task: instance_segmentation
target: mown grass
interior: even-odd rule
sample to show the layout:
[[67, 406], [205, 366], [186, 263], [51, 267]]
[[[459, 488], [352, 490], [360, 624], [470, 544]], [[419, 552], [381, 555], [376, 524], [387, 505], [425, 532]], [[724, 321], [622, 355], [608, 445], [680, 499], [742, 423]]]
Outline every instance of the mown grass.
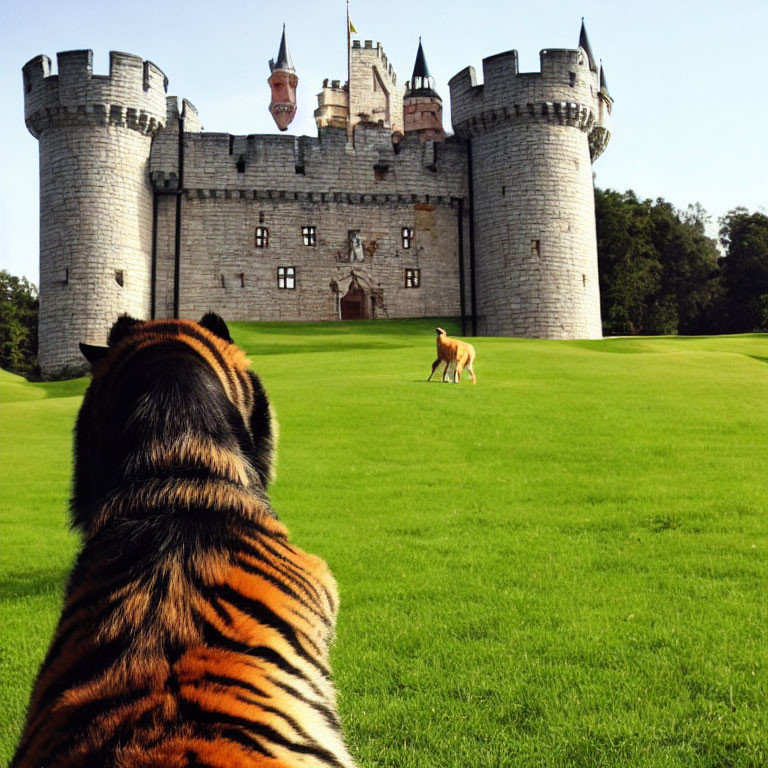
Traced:
[[[231, 324], [234, 337], [247, 350], [273, 401], [282, 428], [276, 480], [272, 503], [299, 545], [328, 559], [339, 581], [342, 603], [333, 662], [348, 741], [361, 766], [413, 767], [576, 766], [758, 766], [768, 764], [768, 571], [766, 530], [768, 434], [768, 339], [767, 335], [560, 342], [478, 338], [478, 386], [426, 384], [434, 349], [432, 321], [318, 324]], [[12, 750], [34, 675], [58, 614], [60, 595], [76, 543], [66, 528], [71, 428], [86, 381], [31, 385], [4, 374], [0, 380], [2, 407], [2, 632], [3, 760]]]

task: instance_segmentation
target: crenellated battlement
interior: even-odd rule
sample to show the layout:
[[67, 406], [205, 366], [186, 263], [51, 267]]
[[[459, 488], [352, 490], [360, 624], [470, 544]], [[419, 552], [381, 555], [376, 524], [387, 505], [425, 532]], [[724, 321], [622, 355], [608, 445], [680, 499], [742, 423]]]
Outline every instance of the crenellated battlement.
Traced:
[[331, 80], [326, 78], [323, 82], [323, 90], [326, 90], [334, 92], [339, 92], [348, 93], [348, 86], [346, 83], [342, 85], [341, 80]]
[[40, 147], [40, 365], [47, 376], [81, 364], [78, 341], [102, 344], [115, 317], [126, 312], [137, 317], [197, 316], [210, 308], [237, 320], [294, 320], [389, 316], [396, 317], [472, 313], [474, 333], [549, 338], [595, 338], [601, 336], [592, 163], [608, 145], [613, 102], [582, 25], [577, 49], [542, 49], [538, 72], [520, 72], [517, 50], [484, 58], [479, 77], [471, 66], [449, 80], [454, 136], [444, 137], [440, 100], [420, 42], [410, 90], [401, 85], [380, 42], [351, 40], [348, 81], [324, 80], [315, 112], [317, 137], [278, 134], [250, 135], [204, 132], [197, 109], [188, 100], [167, 95], [167, 77], [154, 63], [128, 53], [110, 52], [109, 75], [94, 74], [91, 50], [59, 52], [54, 68], [48, 56], [37, 56], [23, 67], [26, 124]]
[[377, 42], [374, 48], [372, 40], [365, 40], [362, 46], [360, 40], [352, 40], [351, 57], [359, 57], [364, 56], [375, 57], [383, 70], [392, 82], [393, 86], [397, 84], [397, 76], [385, 53], [381, 43]]
[[540, 72], [519, 73], [517, 51], [513, 50], [483, 59], [483, 83], [478, 85], [475, 69], [470, 66], [459, 72], [449, 81], [454, 131], [463, 136], [487, 128], [504, 120], [540, 120], [573, 126], [589, 132], [598, 120], [600, 113], [598, 100], [599, 82], [597, 74], [590, 69], [588, 58], [584, 49], [545, 49], [540, 52]]
[[36, 138], [48, 127], [83, 124], [106, 124], [122, 126], [152, 136], [165, 125], [167, 79], [163, 72], [153, 63], [127, 53], [110, 52], [110, 75], [93, 75], [93, 54], [90, 49], [57, 53], [57, 74], [52, 74], [50, 57], [43, 55], [37, 56], [23, 66], [25, 106], [25, 119], [28, 129]]
[[349, 117], [349, 91], [348, 84], [342, 85], [338, 79], [330, 81], [327, 79], [323, 81], [322, 91], [317, 95], [318, 107], [314, 112], [316, 123], [319, 129], [328, 126], [347, 129]]
[[[394, 146], [390, 129], [374, 126], [357, 126], [354, 143], [349, 141], [345, 128], [321, 127], [318, 137], [265, 134], [240, 136], [223, 133], [184, 133], [184, 187], [188, 190], [218, 190], [253, 196], [258, 191], [279, 191], [301, 199], [345, 193], [358, 196], [410, 194], [414, 188], [426, 194], [447, 199], [464, 196], [466, 159], [460, 142], [437, 144], [433, 142], [419, 143], [416, 137], [406, 137]], [[150, 175], [157, 189], [166, 189], [175, 186], [177, 174], [177, 136], [169, 129], [154, 141], [150, 161]]]
[[166, 101], [167, 110], [166, 117], [166, 126], [170, 129], [176, 128], [177, 120], [184, 119], [184, 131], [190, 133], [201, 132], [202, 126], [197, 108], [191, 102], [185, 98], [180, 99], [176, 96], [167, 96]]

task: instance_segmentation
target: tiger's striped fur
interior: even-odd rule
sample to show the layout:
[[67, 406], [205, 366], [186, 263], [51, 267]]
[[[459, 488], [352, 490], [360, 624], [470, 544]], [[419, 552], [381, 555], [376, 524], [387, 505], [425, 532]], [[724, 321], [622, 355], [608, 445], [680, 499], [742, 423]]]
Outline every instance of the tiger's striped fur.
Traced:
[[122, 317], [111, 331], [109, 348], [83, 347], [94, 373], [76, 424], [73, 523], [83, 535], [83, 546], [71, 575], [62, 616], [33, 691], [26, 724], [13, 764], [16, 768], [203, 768], [275, 768], [291, 766], [354, 766], [342, 738], [328, 662], [338, 603], [336, 584], [324, 561], [295, 548], [269, 505], [266, 490], [272, 472], [274, 429], [266, 394], [220, 318], [209, 314], [198, 323], [168, 320], [141, 322]]

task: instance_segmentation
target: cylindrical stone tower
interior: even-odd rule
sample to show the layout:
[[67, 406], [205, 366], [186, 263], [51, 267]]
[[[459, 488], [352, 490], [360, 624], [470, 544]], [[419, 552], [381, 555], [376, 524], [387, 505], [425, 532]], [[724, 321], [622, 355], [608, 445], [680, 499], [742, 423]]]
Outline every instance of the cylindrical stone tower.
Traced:
[[478, 334], [557, 339], [601, 338], [601, 327], [592, 171], [592, 161], [602, 152], [609, 138], [610, 97], [600, 91], [598, 71], [586, 49], [541, 51], [541, 72], [519, 74], [516, 50], [483, 60], [484, 83], [477, 86], [474, 69], [470, 66], [450, 80], [452, 120], [456, 135], [467, 140], [470, 158], [474, 232]]
[[118, 314], [126, 312], [143, 319], [149, 316], [153, 195], [149, 180], [148, 165], [152, 137], [165, 123], [167, 79], [157, 66], [129, 54], [111, 52], [109, 77], [92, 74], [92, 51], [58, 53], [58, 75], [52, 75], [48, 56], [38, 56], [23, 67], [26, 125], [40, 144], [40, 279], [39, 360], [44, 377], [58, 377], [76, 373], [85, 367], [78, 345], [79, 341], [105, 345], [108, 331]]

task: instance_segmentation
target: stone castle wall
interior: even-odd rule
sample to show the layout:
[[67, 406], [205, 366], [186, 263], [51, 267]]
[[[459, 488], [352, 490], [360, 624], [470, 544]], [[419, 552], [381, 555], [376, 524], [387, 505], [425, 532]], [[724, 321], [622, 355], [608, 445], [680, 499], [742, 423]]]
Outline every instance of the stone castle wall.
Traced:
[[[338, 298], [347, 292], [353, 271], [368, 295], [376, 300], [375, 316], [402, 317], [459, 313], [458, 243], [459, 209], [456, 199], [465, 196], [465, 155], [460, 142], [420, 143], [413, 137], [393, 146], [390, 130], [359, 126], [352, 145], [343, 129], [322, 128], [319, 138], [188, 133], [184, 135], [184, 189], [181, 208], [180, 315], [193, 317], [213, 309], [231, 320], [314, 320], [338, 318]], [[176, 208], [175, 195], [169, 195], [178, 179], [178, 136], [170, 128], [154, 142], [151, 165], [152, 176], [161, 195], [158, 221], [157, 316], [173, 315]], [[296, 269], [295, 290], [278, 289], [276, 272], [280, 266]], [[349, 230], [358, 230], [365, 253], [350, 257]], [[269, 247], [255, 247], [256, 227], [268, 229]], [[316, 246], [303, 244], [302, 227], [315, 226]], [[405, 270], [419, 270], [420, 287], [406, 287]], [[410, 249], [403, 247], [402, 228], [414, 230]]]
[[[413, 204], [291, 201], [192, 193], [184, 195], [179, 316], [196, 318], [208, 311], [216, 311], [229, 320], [330, 320], [339, 318], [338, 298], [345, 295], [355, 275], [369, 298], [376, 298], [375, 317], [409, 317], [459, 314], [459, 291], [457, 237], [457, 209], [447, 201], [415, 210]], [[159, 228], [162, 235], [158, 248], [157, 316], [173, 315], [173, 257], [175, 206], [165, 205], [160, 214]], [[357, 229], [365, 247], [376, 247], [360, 260], [349, 261], [348, 230]], [[294, 267], [296, 284], [294, 290], [278, 288], [278, 267]], [[405, 269], [419, 269], [421, 285], [417, 288], [405, 288]], [[303, 245], [302, 226], [316, 226], [317, 245]], [[255, 247], [256, 226], [269, 229], [269, 247]], [[401, 227], [408, 225], [415, 229], [412, 248], [402, 248]]]
[[[471, 66], [450, 80], [454, 137], [435, 142], [410, 131], [403, 136], [403, 91], [381, 46], [354, 41], [349, 94], [335, 83], [323, 90], [348, 96], [351, 132], [332, 115], [320, 115], [318, 137], [203, 133], [197, 111], [188, 101], [165, 97], [167, 81], [157, 66], [127, 54], [111, 53], [110, 76], [93, 75], [90, 50], [58, 54], [59, 75], [52, 75], [48, 57], [37, 57], [24, 66], [26, 123], [40, 142], [41, 206], [40, 362], [44, 372], [53, 375], [81, 368], [78, 341], [103, 344], [111, 324], [123, 311], [138, 317], [198, 316], [213, 309], [230, 320], [319, 320], [339, 317], [339, 301], [351, 288], [362, 287], [368, 316], [398, 317], [459, 314], [460, 263], [464, 269], [466, 314], [474, 280], [479, 334], [590, 339], [601, 335], [591, 162], [603, 151], [610, 137], [611, 98], [599, 88], [598, 72], [584, 49], [541, 51], [541, 72], [519, 74], [515, 51], [491, 57], [483, 61], [484, 83], [478, 84]], [[278, 269], [294, 269], [294, 287], [279, 288]], [[268, 230], [268, 247], [257, 248], [256, 228]], [[304, 244], [302, 228], [314, 227], [315, 244]], [[474, 229], [474, 268], [470, 239]]]
[[110, 76], [93, 76], [91, 51], [75, 51], [58, 55], [58, 75], [51, 75], [49, 58], [36, 57], [23, 68], [27, 128], [39, 139], [40, 163], [40, 277], [39, 362], [44, 372], [84, 369], [84, 362], [78, 346], [79, 342], [104, 344], [111, 324], [121, 312], [147, 317], [149, 310], [152, 208], [152, 192], [147, 173], [152, 136], [165, 122], [165, 76], [156, 66], [128, 54], [111, 53]]
[[461, 72], [451, 80], [452, 120], [457, 134], [470, 139], [477, 258], [476, 265], [478, 332], [483, 335], [504, 335], [549, 338], [600, 338], [601, 330], [593, 190], [589, 135], [598, 125], [600, 110], [597, 73], [591, 70], [584, 50], [541, 52], [541, 73], [518, 74], [516, 51], [483, 60], [484, 84], [478, 85], [472, 67]]

